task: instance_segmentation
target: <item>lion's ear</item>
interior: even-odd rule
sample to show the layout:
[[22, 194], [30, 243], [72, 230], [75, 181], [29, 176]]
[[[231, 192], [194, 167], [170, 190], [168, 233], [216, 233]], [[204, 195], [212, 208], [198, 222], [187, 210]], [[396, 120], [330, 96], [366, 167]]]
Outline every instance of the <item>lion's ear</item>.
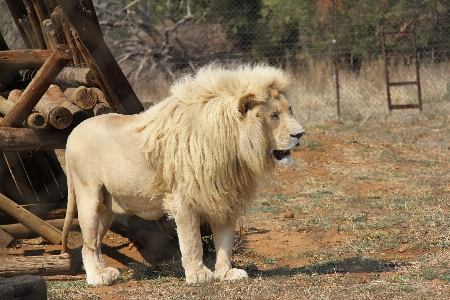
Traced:
[[242, 116], [245, 116], [249, 110], [253, 108], [256, 104], [256, 99], [254, 95], [253, 94], [249, 94], [244, 96], [239, 100], [238, 109]]

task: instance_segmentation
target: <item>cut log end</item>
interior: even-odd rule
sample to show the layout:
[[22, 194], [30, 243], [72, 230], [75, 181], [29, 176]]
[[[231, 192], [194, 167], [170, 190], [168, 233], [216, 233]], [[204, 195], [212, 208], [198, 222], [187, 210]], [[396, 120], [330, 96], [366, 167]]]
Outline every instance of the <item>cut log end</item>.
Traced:
[[55, 51], [56, 49], [57, 54], [62, 58], [68, 60], [71, 58], [72, 58], [72, 52], [70, 48], [66, 45], [62, 44], [58, 44], [60, 45], [57, 45]]
[[48, 125], [48, 121], [45, 115], [41, 113], [33, 113], [29, 115], [27, 119], [27, 124], [30, 128], [35, 129], [43, 129], [47, 127]]
[[64, 129], [68, 127], [72, 124], [73, 118], [73, 116], [69, 110], [63, 107], [57, 107], [53, 109], [52, 109], [49, 115], [49, 121], [55, 128], [60, 129]]

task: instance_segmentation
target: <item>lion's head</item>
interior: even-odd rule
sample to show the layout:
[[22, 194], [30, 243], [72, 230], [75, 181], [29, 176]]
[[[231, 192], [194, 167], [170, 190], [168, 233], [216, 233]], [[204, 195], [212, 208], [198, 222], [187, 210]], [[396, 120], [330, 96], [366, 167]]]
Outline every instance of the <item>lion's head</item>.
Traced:
[[304, 130], [300, 124], [293, 118], [291, 106], [284, 96], [289, 84], [289, 78], [283, 71], [266, 65], [246, 65], [231, 69], [210, 65], [200, 69], [197, 73], [186, 75], [172, 86], [170, 96], [139, 116], [137, 130], [140, 135], [141, 147], [156, 170], [156, 176], [150, 181], [157, 194], [171, 193], [175, 187], [182, 188], [184, 199], [191, 202], [203, 216], [212, 222], [219, 222], [231, 217], [236, 217], [254, 197], [258, 184], [270, 177], [273, 168], [276, 163], [285, 163], [291, 160], [290, 150], [299, 143]]

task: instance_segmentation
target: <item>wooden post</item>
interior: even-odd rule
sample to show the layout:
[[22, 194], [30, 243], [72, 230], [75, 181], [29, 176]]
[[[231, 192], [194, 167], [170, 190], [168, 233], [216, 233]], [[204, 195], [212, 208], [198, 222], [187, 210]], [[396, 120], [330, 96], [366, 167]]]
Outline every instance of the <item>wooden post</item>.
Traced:
[[34, 130], [27, 128], [16, 128], [6, 127], [4, 128], [0, 127], [0, 151], [6, 152], [17, 151], [49, 150], [60, 149], [65, 149], [67, 138], [71, 131], [69, 129], [63, 130]]
[[[143, 107], [108, 47], [104, 41], [100, 27], [95, 17], [95, 11], [92, 11], [79, 4], [78, 0], [58, 0], [58, 2], [76, 32], [79, 39], [82, 44], [100, 73], [109, 95], [110, 95], [118, 111], [123, 114], [135, 114], [143, 111]], [[120, 89], [115, 88], [120, 85]]]
[[6, 0], [6, 3], [12, 16], [24, 43], [26, 48], [32, 48], [29, 40], [26, 34], [23, 30], [19, 21], [20, 18], [27, 14], [25, 5], [22, 1], [12, 0]]
[[65, 45], [58, 45], [56, 49], [49, 57], [20, 97], [13, 109], [7, 114], [0, 125], [2, 127], [18, 127], [26, 118], [51, 84], [70, 58], [71, 56], [71, 50]]
[[52, 50], [10, 50], [6, 51], [0, 51], [0, 71], [9, 70], [37, 69], [42, 67], [42, 66], [52, 53]]
[[28, 11], [28, 16], [31, 26], [33, 30], [34, 36], [36, 39], [40, 50], [41, 49], [47, 49], [43, 33], [41, 29], [40, 22], [36, 13], [36, 11], [34, 7], [31, 3], [31, 1], [26, 1], [28, 2], [27, 13]]
[[0, 209], [4, 211], [16, 219], [28, 228], [34, 231], [44, 238], [50, 242], [54, 244], [61, 244], [62, 232], [55, 228], [20, 206], [2, 194], [0, 194]]
[[44, 20], [50, 17], [45, 8], [43, 4], [42, 0], [27, 0], [29, 7], [34, 7], [35, 12], [38, 20], [40, 29], [46, 45], [48, 49], [51, 49], [52, 47], [47, 35], [45, 33], [44, 23], [43, 25]]
[[70, 259], [62, 258], [58, 255], [51, 255], [49, 256], [29, 256], [7, 257], [1, 258], [2, 262], [0, 265], [0, 276], [7, 277], [11, 277], [19, 275], [27, 274], [27, 275], [31, 274], [44, 276], [49, 275], [58, 275], [69, 274], [70, 270]]

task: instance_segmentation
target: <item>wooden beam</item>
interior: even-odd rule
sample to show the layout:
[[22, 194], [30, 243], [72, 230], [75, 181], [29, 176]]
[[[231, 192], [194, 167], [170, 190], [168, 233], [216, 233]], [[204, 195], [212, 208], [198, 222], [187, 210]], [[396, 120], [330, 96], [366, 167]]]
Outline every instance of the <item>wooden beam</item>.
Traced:
[[20, 97], [14, 107], [4, 118], [0, 126], [3, 127], [18, 127], [24, 121], [43, 95], [50, 85], [52, 83], [71, 57], [71, 52], [67, 45], [58, 45], [56, 49], [52, 53], [41, 68]]
[[53, 275], [58, 275], [69, 274], [70, 270], [70, 259], [62, 258], [58, 255], [51, 255], [47, 256], [29, 256], [7, 257], [1, 257], [2, 262], [0, 265], [0, 276], [7, 277], [11, 277], [25, 274], [29, 275], [31, 274], [44, 276]]
[[0, 71], [11, 70], [34, 69], [40, 69], [45, 62], [52, 53], [52, 50], [9, 50], [7, 51], [0, 51]]
[[123, 114], [135, 114], [143, 111], [143, 107], [132, 88], [105, 42], [99, 25], [95, 16], [95, 12], [82, 6], [78, 0], [59, 0], [57, 1], [76, 32], [81, 43], [86, 50], [100, 74], [106, 87], [108, 93], [111, 97], [118, 111]]
[[35, 130], [27, 128], [13, 128], [9, 127], [1, 128], [0, 126], [0, 151], [6, 152], [13, 151], [27, 151], [42, 150], [65, 149], [67, 138], [71, 131], [70, 129], [62, 130]]
[[[18, 223], [16, 224], [0, 225], [0, 230], [2, 230], [9, 235], [14, 239], [27, 239], [39, 237], [35, 232], [30, 230], [22, 224]], [[52, 220], [45, 221], [59, 230], [63, 229], [65, 219], [56, 219]], [[70, 231], [80, 230], [79, 224], [77, 219], [74, 219], [70, 227]], [[0, 238], [0, 249], [1, 247], [1, 236]]]
[[45, 239], [54, 244], [61, 244], [62, 232], [39, 218], [25, 209], [20, 206], [13, 201], [2, 194], [0, 194], [0, 209], [2, 210], [16, 219], [21, 223], [31, 230], [35, 231], [37, 233]]

